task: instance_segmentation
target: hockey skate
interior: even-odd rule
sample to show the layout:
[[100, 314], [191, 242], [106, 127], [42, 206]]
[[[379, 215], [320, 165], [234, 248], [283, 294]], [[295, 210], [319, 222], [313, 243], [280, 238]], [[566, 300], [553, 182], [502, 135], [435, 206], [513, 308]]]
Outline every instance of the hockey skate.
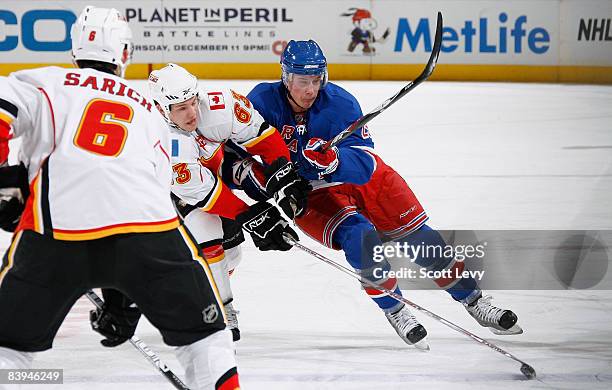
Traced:
[[423, 326], [418, 321], [415, 316], [411, 313], [405, 304], [401, 309], [393, 313], [385, 313], [385, 316], [401, 338], [408, 344], [413, 345], [418, 349], [422, 351], [429, 351], [430, 349], [429, 345], [426, 339], [427, 332]]
[[232, 337], [234, 342], [240, 340], [240, 332], [238, 322], [238, 315], [239, 311], [234, 308], [232, 302], [228, 303], [224, 305], [226, 313], [227, 325], [228, 329], [232, 332]]
[[510, 310], [506, 310], [496, 307], [491, 304], [492, 296], [483, 296], [480, 294], [472, 303], [468, 304], [464, 303], [464, 305], [469, 314], [483, 327], [488, 327], [492, 333], [499, 335], [514, 335], [523, 333], [522, 329], [517, 323], [518, 317]]

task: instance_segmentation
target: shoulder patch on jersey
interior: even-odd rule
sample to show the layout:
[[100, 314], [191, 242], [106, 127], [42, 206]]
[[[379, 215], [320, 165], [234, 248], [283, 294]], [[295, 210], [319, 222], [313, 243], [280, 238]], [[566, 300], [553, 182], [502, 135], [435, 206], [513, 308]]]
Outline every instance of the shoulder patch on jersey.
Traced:
[[179, 153], [179, 143], [178, 139], [172, 139], [171, 142], [171, 156], [174, 157], [178, 157]]
[[209, 92], [207, 93], [209, 104], [210, 110], [225, 109], [225, 103], [224, 99], [223, 94], [222, 92]]

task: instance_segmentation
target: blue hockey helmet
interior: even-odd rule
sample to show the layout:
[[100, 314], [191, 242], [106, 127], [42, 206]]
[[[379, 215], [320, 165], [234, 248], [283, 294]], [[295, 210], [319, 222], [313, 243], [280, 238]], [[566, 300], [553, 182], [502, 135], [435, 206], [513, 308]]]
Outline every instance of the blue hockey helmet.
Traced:
[[282, 80], [286, 86], [290, 80], [290, 76], [293, 74], [322, 76], [321, 85], [321, 89], [325, 86], [328, 80], [327, 63], [326, 59], [321, 48], [314, 40], [302, 41], [298, 41], [290, 40], [281, 56]]

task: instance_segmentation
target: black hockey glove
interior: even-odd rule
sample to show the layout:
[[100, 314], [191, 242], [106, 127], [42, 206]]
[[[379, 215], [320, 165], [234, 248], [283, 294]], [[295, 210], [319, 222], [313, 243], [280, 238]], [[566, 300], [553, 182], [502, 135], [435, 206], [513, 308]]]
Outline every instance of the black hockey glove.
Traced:
[[266, 180], [266, 190], [269, 195], [274, 197], [275, 201], [287, 216], [291, 219], [301, 216], [305, 212], [307, 205], [307, 197], [312, 188], [309, 181], [299, 176], [292, 163], [283, 157], [280, 157], [266, 168], [264, 172]]
[[139, 309], [132, 304], [131, 300], [118, 291], [110, 289], [102, 289], [102, 293], [105, 301], [103, 308], [90, 311], [90, 322], [93, 330], [101, 334], [105, 339], [101, 340], [101, 344], [106, 347], [115, 347], [125, 342], [133, 336], [137, 326], [141, 313]]
[[3, 194], [4, 190], [0, 190], [0, 228], [8, 232], [14, 232], [20, 220], [22, 213], [24, 209], [24, 203], [19, 198], [19, 197]]
[[280, 213], [276, 207], [266, 202], [262, 201], [250, 206], [249, 210], [242, 213], [237, 216], [236, 221], [241, 224], [244, 229], [251, 234], [254, 243], [259, 250], [264, 251], [272, 250], [287, 251], [293, 247], [283, 239], [283, 235], [288, 234], [293, 237], [295, 241], [299, 240], [297, 234], [282, 217]]
[[28, 180], [28, 175], [27, 170], [23, 164], [18, 165], [0, 167], [0, 228], [9, 232], [13, 232], [18, 224], [25, 207], [25, 201], [29, 195]]

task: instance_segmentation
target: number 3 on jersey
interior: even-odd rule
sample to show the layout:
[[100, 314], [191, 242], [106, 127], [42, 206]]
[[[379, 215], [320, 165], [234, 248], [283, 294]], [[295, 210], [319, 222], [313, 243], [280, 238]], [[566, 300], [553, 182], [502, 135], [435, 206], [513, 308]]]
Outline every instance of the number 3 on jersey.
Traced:
[[176, 183], [180, 184], [184, 184], [190, 181], [191, 179], [191, 173], [186, 163], [180, 163], [173, 165], [173, 170], [177, 175], [176, 179]]
[[119, 102], [100, 99], [93, 99], [88, 104], [85, 109], [74, 139], [74, 144], [78, 147], [93, 153], [100, 155], [115, 157], [119, 155], [123, 149], [128, 133], [127, 128], [120, 122], [127, 123], [131, 123], [133, 116], [133, 109], [127, 104]]

